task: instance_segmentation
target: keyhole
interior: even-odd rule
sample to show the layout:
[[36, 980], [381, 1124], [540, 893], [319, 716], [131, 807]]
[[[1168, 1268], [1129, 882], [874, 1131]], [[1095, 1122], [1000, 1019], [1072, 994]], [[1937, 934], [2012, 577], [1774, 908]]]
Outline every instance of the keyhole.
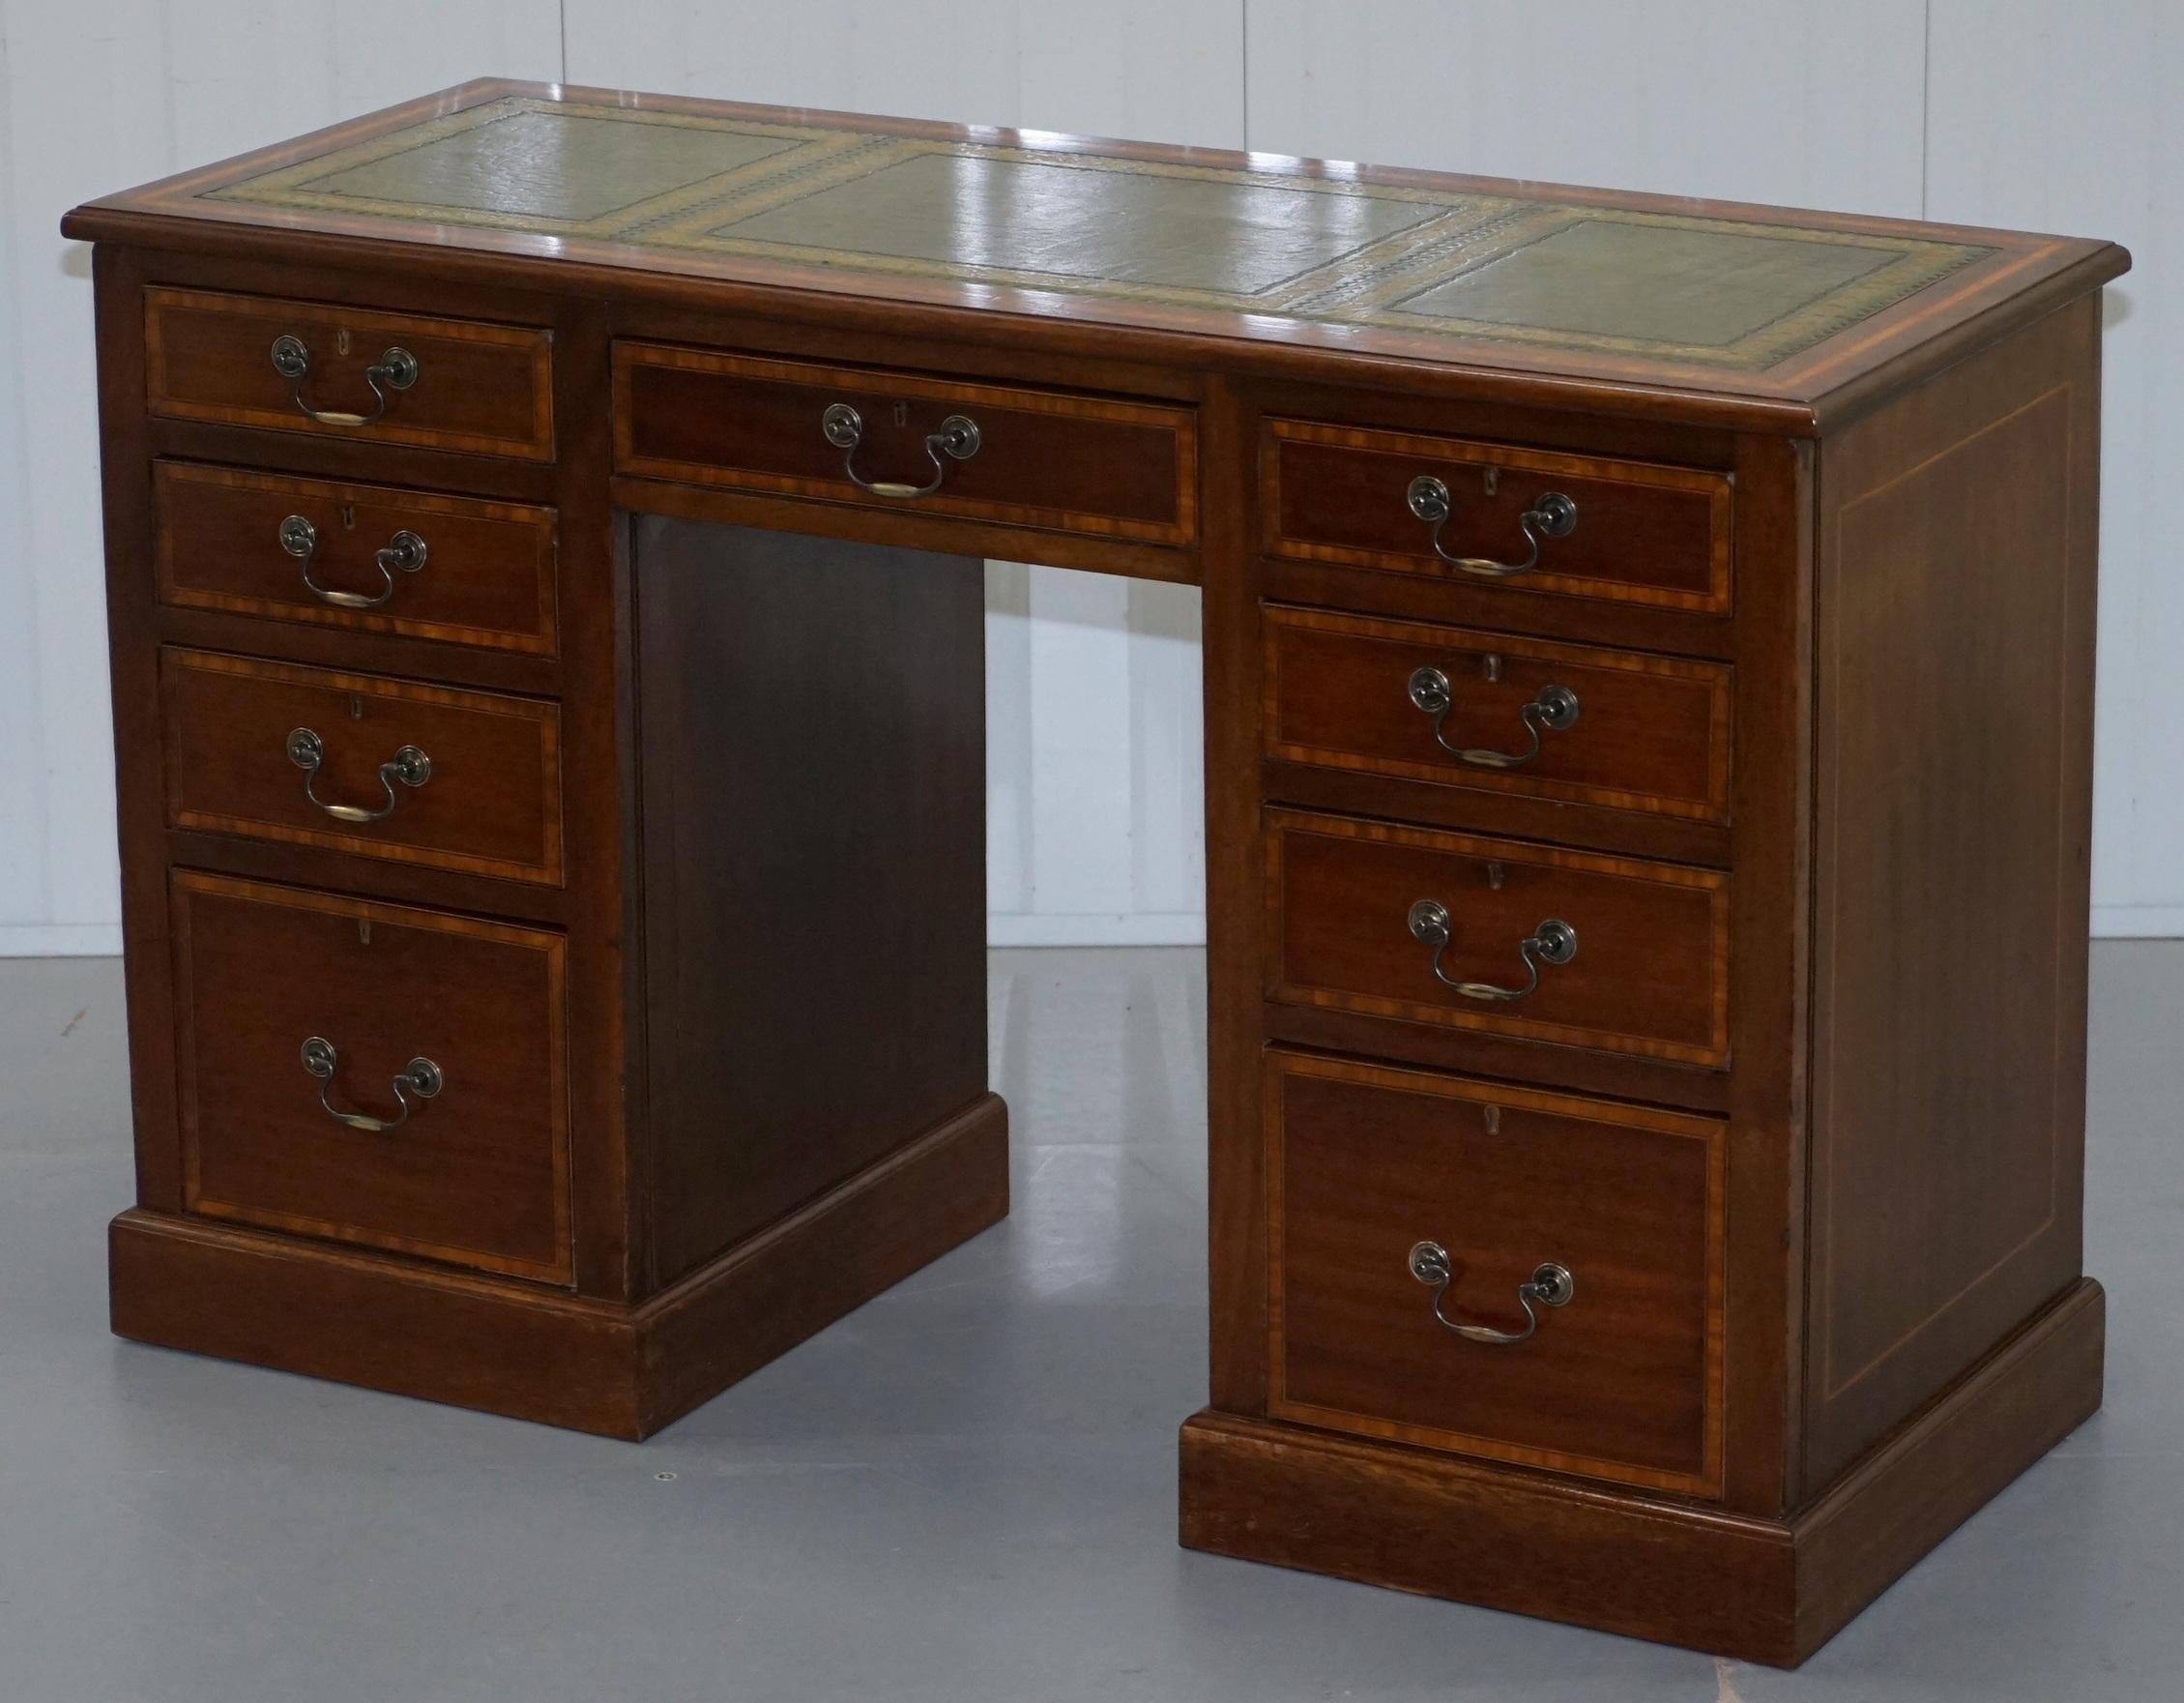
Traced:
[[372, 925], [368, 919], [358, 919], [358, 936], [361, 944], [367, 947], [372, 943]]
[[356, 512], [353, 504], [343, 504], [340, 509], [340, 521], [344, 530], [354, 530], [356, 526]]
[[1500, 1108], [1497, 1105], [1489, 1104], [1483, 1107], [1484, 1130], [1491, 1135], [1499, 1134], [1500, 1130], [1501, 1116]]
[[1499, 471], [1496, 466], [1488, 465], [1483, 468], [1483, 486], [1485, 497], [1492, 498], [1497, 494]]
[[1499, 861], [1491, 861], [1487, 863], [1485, 871], [1488, 884], [1492, 891], [1501, 891], [1504, 887], [1506, 876], [1505, 865]]
[[349, 697], [348, 702], [349, 713], [352, 719], [362, 719], [364, 713], [364, 701], [360, 695], [352, 693]]
[[1483, 679], [1488, 683], [1497, 683], [1500, 680], [1502, 667], [1501, 659], [1496, 654], [1487, 654], [1482, 661], [1482, 669]]
[[344, 328], [337, 331], [336, 345], [336, 351], [339, 356], [346, 357], [351, 351], [351, 337], [348, 329]]

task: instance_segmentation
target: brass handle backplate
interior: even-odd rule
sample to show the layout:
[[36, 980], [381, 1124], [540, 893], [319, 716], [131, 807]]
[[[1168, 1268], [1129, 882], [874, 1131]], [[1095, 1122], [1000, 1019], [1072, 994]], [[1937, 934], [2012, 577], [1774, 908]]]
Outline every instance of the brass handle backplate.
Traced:
[[1440, 478], [1424, 474], [1412, 480], [1407, 490], [1407, 504], [1412, 515], [1430, 526], [1430, 542], [1436, 555], [1447, 565], [1467, 573], [1486, 577], [1505, 577], [1526, 573], [1538, 566], [1543, 539], [1561, 539], [1574, 531], [1579, 518], [1576, 502], [1561, 492], [1545, 492], [1519, 516], [1519, 524], [1530, 547], [1523, 561], [1508, 563], [1451, 554], [1441, 542], [1441, 531], [1454, 511], [1449, 488]]
[[319, 1101], [328, 1114], [346, 1127], [370, 1133], [387, 1133], [407, 1122], [418, 1102], [436, 1097], [446, 1084], [443, 1072], [431, 1059], [421, 1056], [412, 1059], [391, 1083], [400, 1108], [399, 1115], [390, 1120], [334, 1107], [328, 1097], [338, 1061], [335, 1046], [325, 1039], [314, 1036], [304, 1041], [300, 1055], [306, 1072], [320, 1083]]
[[316, 526], [303, 514], [290, 514], [278, 525], [277, 537], [282, 550], [301, 561], [304, 585], [323, 602], [345, 609], [365, 610], [381, 606], [391, 601], [395, 589], [394, 573], [416, 573], [427, 564], [428, 548], [422, 537], [410, 529], [397, 530], [375, 554], [374, 561], [383, 577], [384, 589], [375, 595], [331, 590], [320, 585], [312, 578], [311, 564], [319, 539]]
[[406, 391], [417, 383], [422, 370], [414, 354], [396, 344], [389, 347], [376, 362], [365, 367], [364, 375], [377, 401], [370, 415], [313, 408], [305, 398], [304, 386], [312, 367], [312, 352], [300, 337], [284, 333], [276, 338], [269, 353], [276, 370], [291, 381], [293, 400], [301, 413], [319, 424], [351, 427], [370, 426], [385, 416], [392, 399], [389, 393]]
[[360, 824], [379, 821], [391, 815], [398, 803], [395, 782], [411, 788], [422, 787], [430, 778], [433, 768], [428, 754], [414, 745], [403, 745], [390, 759], [379, 766], [378, 775], [386, 798], [377, 808], [330, 803], [315, 795], [315, 777], [324, 760], [325, 747], [321, 736], [308, 727], [298, 727], [287, 736], [285, 749], [291, 761], [306, 772], [306, 797], [329, 816], [345, 823]]
[[948, 459], [967, 460], [978, 453], [982, 440], [980, 428], [968, 415], [950, 414], [923, 442], [934, 470], [931, 477], [922, 486], [901, 482], [868, 480], [855, 467], [855, 455], [863, 432], [863, 421], [856, 408], [845, 402], [832, 402], [822, 412], [822, 431], [828, 442], [843, 451], [843, 473], [859, 488], [874, 495], [900, 500], [917, 499], [937, 492], [946, 479]]
[[1539, 1264], [1528, 1280], [1518, 1286], [1517, 1297], [1527, 1321], [1521, 1330], [1511, 1331], [1454, 1321], [1443, 1312], [1442, 1304], [1453, 1275], [1450, 1258], [1444, 1246], [1431, 1240], [1418, 1242], [1410, 1250], [1407, 1263], [1412, 1276], [1434, 1290], [1432, 1301], [1433, 1315], [1440, 1324], [1468, 1340], [1495, 1346], [1513, 1345], [1532, 1337], [1540, 1321], [1535, 1306], [1556, 1309], [1568, 1305], [1574, 1294], [1574, 1276], [1563, 1266], [1550, 1262]]
[[1519, 954], [1528, 971], [1528, 981], [1522, 986], [1510, 987], [1451, 978], [1442, 967], [1441, 956], [1453, 939], [1453, 923], [1449, 910], [1438, 900], [1427, 898], [1416, 901], [1408, 912], [1408, 928], [1413, 939], [1434, 949], [1430, 966], [1437, 981], [1462, 996], [1482, 1001], [1512, 1003], [1528, 998], [1539, 985], [1541, 965], [1566, 965], [1578, 955], [1577, 931], [1565, 922], [1552, 917], [1541, 922], [1530, 935], [1518, 942]]
[[1545, 685], [1518, 713], [1529, 735], [1529, 746], [1521, 751], [1505, 752], [1484, 748], [1463, 748], [1449, 743], [1444, 725], [1455, 705], [1455, 693], [1448, 674], [1431, 665], [1418, 667], [1408, 679], [1408, 698], [1417, 710], [1432, 717], [1434, 738], [1442, 749], [1464, 763], [1477, 767], [1504, 770], [1520, 767], [1539, 756], [1544, 732], [1565, 732], [1578, 722], [1581, 707], [1576, 691], [1558, 684]]

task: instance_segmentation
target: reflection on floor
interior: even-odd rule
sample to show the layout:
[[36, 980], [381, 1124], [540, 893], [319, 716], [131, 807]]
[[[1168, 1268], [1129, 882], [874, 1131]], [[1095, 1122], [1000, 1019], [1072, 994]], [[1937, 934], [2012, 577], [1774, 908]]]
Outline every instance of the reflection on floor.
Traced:
[[0, 963], [0, 1696], [10, 1703], [287, 1703], [870, 1698], [876, 1703], [1144, 1699], [1737, 1698], [2135, 1699], [2170, 1694], [2184, 1653], [2172, 1544], [2184, 1522], [2184, 1273], [2174, 1255], [2184, 1167], [2176, 1122], [2184, 945], [2113, 943], [2097, 949], [2087, 1266], [2111, 1287], [2110, 1406], [1793, 1677], [1568, 1629], [1184, 1553], [1175, 1546], [1175, 1426], [1206, 1395], [1203, 955], [1181, 951], [995, 953], [990, 982], [995, 1081], [1013, 1108], [1014, 1216], [640, 1449], [113, 1341], [103, 1331], [102, 1222], [130, 1194], [120, 971], [111, 960]]

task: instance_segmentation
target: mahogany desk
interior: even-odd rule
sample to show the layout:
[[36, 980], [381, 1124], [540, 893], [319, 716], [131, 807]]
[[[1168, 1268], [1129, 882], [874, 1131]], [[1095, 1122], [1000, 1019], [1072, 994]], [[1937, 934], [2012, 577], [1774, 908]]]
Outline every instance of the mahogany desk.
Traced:
[[138, 1203], [112, 1226], [112, 1320], [125, 1336], [625, 1437], [643, 1437], [1005, 1213], [1005, 1123], [983, 1056], [981, 557], [995, 556], [1203, 585], [1210, 958], [1211, 1395], [1181, 1434], [1184, 1543], [1791, 1664], [2100, 1403], [2103, 1296], [2081, 1273], [2081, 1219], [2100, 291], [2128, 259], [2097, 243], [514, 83], [480, 82], [73, 212], [95, 257]]

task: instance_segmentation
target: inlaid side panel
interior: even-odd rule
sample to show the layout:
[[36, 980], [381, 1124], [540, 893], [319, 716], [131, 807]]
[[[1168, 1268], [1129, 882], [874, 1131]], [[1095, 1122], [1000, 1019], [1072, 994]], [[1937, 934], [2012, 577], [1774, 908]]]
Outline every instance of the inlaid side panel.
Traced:
[[1923, 388], [1823, 448], [1817, 672], [1816, 972], [1806, 1488], [1809, 1493], [2080, 1274], [2098, 384], [2098, 303], [2086, 300]]

